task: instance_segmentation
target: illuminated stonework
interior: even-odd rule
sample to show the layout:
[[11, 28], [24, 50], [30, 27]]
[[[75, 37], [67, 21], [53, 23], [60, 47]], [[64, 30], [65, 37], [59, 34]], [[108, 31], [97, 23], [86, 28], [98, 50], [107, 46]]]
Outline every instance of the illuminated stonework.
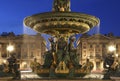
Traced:
[[89, 15], [80, 13], [68, 12], [50, 12], [46, 13], [42, 13], [38, 14], [25, 18], [24, 23], [26, 26], [30, 27], [34, 30], [41, 33], [45, 33], [53, 35], [62, 34], [67, 34], [71, 33], [69, 34], [80, 33], [84, 33], [88, 31], [93, 27], [97, 25], [99, 23], [99, 19], [94, 16]]
[[105, 68], [103, 68], [103, 64], [104, 60], [107, 55], [111, 54], [111, 51], [108, 49], [111, 45], [115, 47], [116, 50], [112, 51], [114, 53], [115, 57], [117, 57], [119, 62], [120, 62], [119, 58], [120, 54], [120, 37], [113, 36], [108, 34], [108, 35], [97, 34], [91, 35], [85, 34], [77, 41], [79, 42], [78, 45], [77, 50], [81, 59], [80, 58], [80, 62], [82, 65], [86, 63], [86, 60], [89, 56], [90, 61], [94, 63], [94, 66], [93, 71], [101, 71]]
[[[33, 60], [35, 57], [39, 63], [42, 64], [43, 64], [43, 55], [46, 50], [45, 41], [45, 40], [43, 37], [42, 38], [40, 34], [34, 35], [13, 35], [9, 34], [5, 36], [0, 36], [0, 66], [3, 63], [7, 63], [7, 59], [10, 55], [10, 54], [14, 54], [16, 58], [20, 61], [20, 66], [21, 68], [19, 69], [23, 69], [30, 68], [30, 64]], [[14, 50], [11, 51], [9, 51], [6, 49], [9, 44], [13, 45], [14, 46]], [[11, 46], [10, 49], [11, 50]], [[8, 55], [9, 53], [9, 56]]]
[[[73, 47], [74, 40], [71, 36], [75, 34], [82, 34], [89, 31], [92, 28], [96, 26], [100, 23], [100, 20], [94, 16], [81, 13], [71, 12], [70, 5], [70, 0], [54, 0], [52, 11], [53, 12], [49, 12], [37, 14], [27, 17], [24, 20], [24, 25], [29, 27], [38, 32], [39, 33], [43, 33], [51, 35], [52, 37], [54, 37], [50, 39], [49, 40], [51, 44], [51, 48], [50, 50], [45, 52], [45, 58], [43, 66], [42, 67], [44, 68], [36, 68], [38, 67], [33, 68], [33, 71], [37, 69], [38, 70], [34, 72], [37, 72], [41, 77], [45, 73], [39, 72], [42, 71], [42, 70], [47, 68], [50, 71], [44, 76], [49, 77], [73, 77], [82, 76], [88, 73], [92, 70], [93, 66], [93, 62], [92, 64], [88, 59], [86, 64], [86, 65], [82, 67], [81, 66], [79, 63], [79, 60], [77, 54], [77, 50]], [[58, 40], [56, 41], [55, 42], [53, 38], [56, 38]], [[88, 67], [89, 68], [88, 71], [86, 71]], [[82, 72], [80, 71], [85, 70]], [[87, 65], [88, 62], [89, 65]], [[68, 41], [69, 39], [69, 43]], [[34, 66], [33, 64], [32, 66]]]

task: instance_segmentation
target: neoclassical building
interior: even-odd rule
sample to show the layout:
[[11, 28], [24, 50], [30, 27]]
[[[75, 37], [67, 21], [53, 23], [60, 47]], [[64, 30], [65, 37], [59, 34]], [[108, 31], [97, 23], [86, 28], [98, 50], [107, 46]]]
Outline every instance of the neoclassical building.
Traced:
[[[16, 58], [20, 61], [21, 68], [28, 68], [30, 65], [31, 61], [35, 60], [33, 59], [36, 58], [37, 58], [37, 61], [41, 64], [45, 63], [44, 62], [44, 53], [46, 50], [46, 44], [45, 40], [40, 34], [32, 35], [25, 35], [27, 34], [21, 35], [15, 35], [15, 34], [11, 32], [9, 33], [4, 33], [1, 35], [0, 36], [0, 64], [6, 61], [6, 60], [10, 55], [11, 54], [15, 54]], [[95, 63], [94, 64], [94, 69], [92, 70], [103, 70], [103, 64], [105, 56], [111, 52], [108, 48], [111, 46], [112, 46], [116, 49], [113, 51], [112, 52], [116, 55], [117, 53], [118, 57], [117, 57], [119, 61], [120, 51], [120, 37], [115, 36], [111, 33], [110, 33], [106, 35], [98, 34], [91, 35], [85, 34], [82, 35], [77, 42], [77, 53], [79, 58], [80, 64], [84, 65], [86, 63], [86, 59], [89, 58], [91, 62]], [[9, 45], [13, 45], [14, 46], [14, 50], [10, 52], [10, 51], [7, 50], [7, 48]]]
[[[13, 32], [7, 33], [4, 32], [1, 36], [0, 34], [0, 63], [6, 62], [4, 61], [11, 55], [9, 54], [13, 54], [15, 55], [18, 60], [19, 58], [21, 68], [28, 68], [30, 66], [30, 62], [33, 61], [34, 58], [37, 58], [37, 61], [41, 64], [43, 64], [43, 55], [46, 50], [46, 47], [45, 40], [40, 34], [32, 35], [25, 35], [27, 34], [21, 35], [15, 35]], [[10, 44], [11, 45], [14, 47], [14, 50], [10, 52], [11, 51], [7, 50], [7, 48]]]
[[[91, 35], [85, 34], [80, 37], [78, 41], [78, 45], [77, 50], [79, 54], [80, 60], [80, 62], [82, 65], [85, 64], [87, 58], [91, 60], [90, 61], [94, 63], [94, 69], [92, 70], [103, 70], [103, 65], [104, 59], [107, 54], [110, 54], [110, 52], [113, 52], [114, 56], [118, 59], [119, 59], [120, 53], [120, 37], [115, 36], [111, 33], [110, 33], [106, 35], [98, 34]], [[112, 50], [111, 48], [110, 46], [112, 46]], [[111, 49], [108, 49], [109, 48]]]

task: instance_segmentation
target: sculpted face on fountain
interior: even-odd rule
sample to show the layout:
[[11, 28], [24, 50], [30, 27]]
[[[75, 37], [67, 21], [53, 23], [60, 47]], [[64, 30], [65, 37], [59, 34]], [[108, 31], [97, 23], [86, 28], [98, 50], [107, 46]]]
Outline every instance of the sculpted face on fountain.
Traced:
[[67, 11], [67, 12], [71, 11], [70, 8], [70, 0], [54, 0], [53, 7], [53, 9], [51, 10], [55, 11], [59, 12], [57, 11], [63, 11], [61, 12]]

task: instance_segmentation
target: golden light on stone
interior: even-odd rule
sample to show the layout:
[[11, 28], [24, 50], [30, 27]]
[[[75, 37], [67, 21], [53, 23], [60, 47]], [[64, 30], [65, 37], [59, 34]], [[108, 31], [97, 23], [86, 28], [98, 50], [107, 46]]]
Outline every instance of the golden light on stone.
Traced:
[[7, 62], [7, 60], [3, 60], [3, 63], [6, 64]]
[[116, 54], [114, 55], [117, 57], [120, 55]]
[[[73, 31], [68, 33], [72, 34], [71, 35], [75, 33], [84, 33], [88, 31], [95, 26], [97, 26], [99, 23], [99, 19], [94, 16], [89, 15], [81, 13], [69, 12], [48, 12], [46, 13], [42, 13], [30, 16], [25, 18], [24, 20], [24, 24], [29, 27], [40, 33], [46, 33], [47, 31], [47, 34], [55, 35], [55, 32], [59, 32], [59, 34], [67, 34], [66, 31], [71, 30]], [[52, 33], [49, 30], [56, 31]]]
[[55, 70], [56, 73], [69, 73], [69, 70], [66, 65], [65, 62], [60, 62], [58, 66]]

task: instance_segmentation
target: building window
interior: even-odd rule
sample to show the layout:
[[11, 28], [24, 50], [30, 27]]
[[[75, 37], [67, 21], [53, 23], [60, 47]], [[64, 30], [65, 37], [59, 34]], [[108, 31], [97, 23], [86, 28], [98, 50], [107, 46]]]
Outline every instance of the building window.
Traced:
[[6, 58], [7, 56], [6, 52], [5, 54], [0, 55], [2, 56], [2, 58]]
[[21, 54], [20, 52], [17, 54], [16, 55], [19, 60], [21, 58]]
[[16, 46], [19, 48], [21, 48], [21, 45], [19, 44]]
[[83, 45], [86, 45], [86, 43], [83, 43]]
[[118, 44], [116, 44], [116, 50], [118, 48]]
[[34, 48], [35, 46], [35, 44], [31, 44], [31, 48]]
[[100, 69], [100, 62], [96, 62], [96, 68], [99, 69]]
[[99, 46], [100, 45], [96, 45], [97, 49]]
[[86, 50], [84, 50], [84, 53], [86, 53]]
[[104, 44], [101, 46], [104, 48], [107, 46]]
[[22, 56], [22, 58], [26, 59], [27, 57], [28, 59], [28, 56], [26, 52], [24, 52]]
[[93, 48], [93, 45], [90, 45], [90, 48]]
[[96, 54], [96, 58], [99, 59], [101, 58], [100, 54]]
[[93, 59], [95, 57], [92, 55], [90, 55], [90, 58]]
[[24, 43], [23, 46], [25, 48], [27, 48], [27, 44]]
[[86, 46], [83, 46], [83, 49], [86, 49]]

